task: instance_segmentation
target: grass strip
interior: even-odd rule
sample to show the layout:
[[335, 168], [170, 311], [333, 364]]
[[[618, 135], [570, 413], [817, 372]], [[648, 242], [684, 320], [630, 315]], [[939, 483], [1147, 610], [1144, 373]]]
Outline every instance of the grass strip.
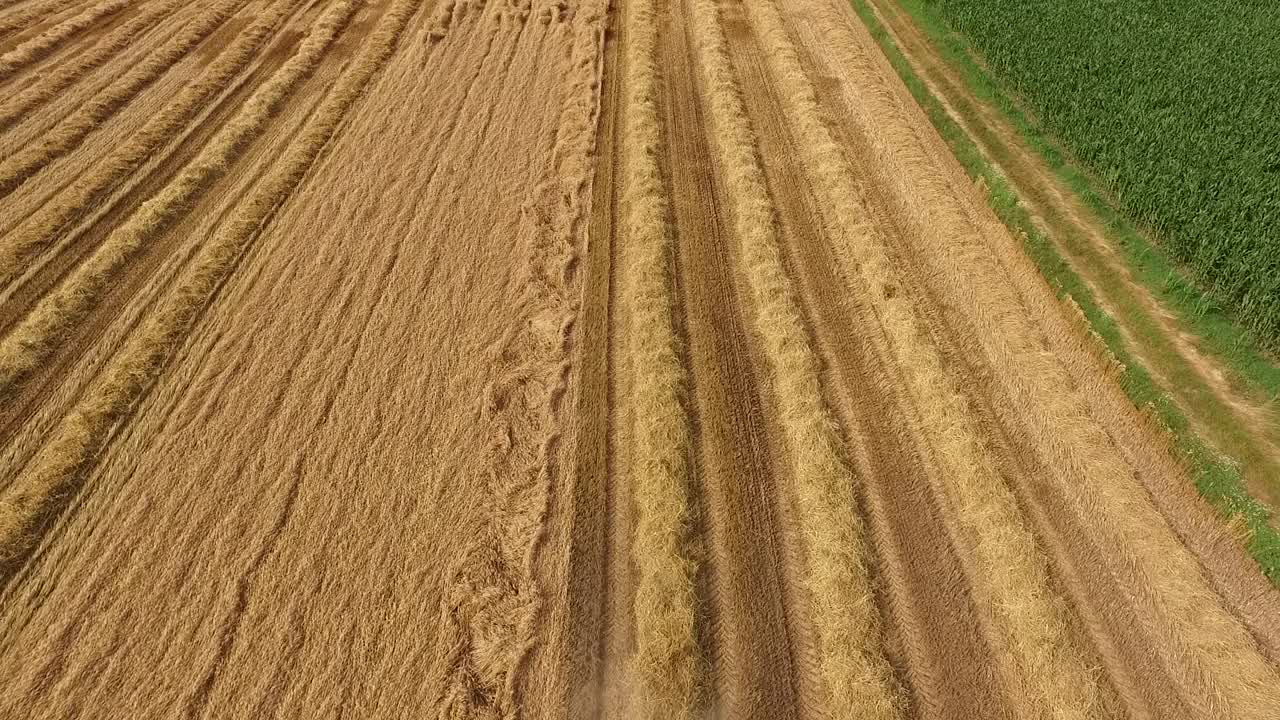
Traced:
[[[911, 67], [866, 0], [851, 0], [852, 6], [911, 93], [971, 178], [985, 182], [989, 206], [1007, 227], [1021, 238], [1026, 252], [1063, 300], [1071, 298], [1080, 308], [1091, 327], [1122, 367], [1118, 379], [1125, 393], [1136, 406], [1149, 409], [1172, 436], [1174, 450], [1187, 467], [1200, 493], [1229, 520], [1244, 524], [1247, 549], [1271, 582], [1280, 587], [1280, 533], [1269, 525], [1270, 510], [1249, 495], [1236, 467], [1211, 451], [1194, 433], [1187, 419], [1175, 403], [1156, 386], [1150, 374], [1130, 353], [1117, 324], [1100, 306], [1089, 289], [1035, 225], [1008, 182], [986, 160], [973, 141], [950, 116]], [[908, 9], [915, 0], [898, 0]], [[1216, 310], [1218, 320], [1230, 322]], [[1262, 361], [1256, 350], [1249, 350], [1257, 359]], [[1058, 166], [1067, 161], [1058, 155]], [[1242, 330], [1234, 329], [1238, 337], [1245, 334]]]
[[1053, 172], [1105, 226], [1108, 239], [1118, 249], [1137, 280], [1165, 306], [1175, 312], [1182, 323], [1203, 341], [1203, 347], [1223, 360], [1239, 381], [1271, 399], [1280, 398], [1280, 365], [1262, 349], [1275, 350], [1280, 339], [1264, 337], [1241, 326], [1225, 307], [1201, 290], [1183, 269], [1124, 216], [1097, 182], [1060, 147], [1034, 117], [1030, 116], [996, 78], [980, 65], [969, 42], [948, 27], [938, 11], [923, 0], [894, 0], [910, 17], [914, 25], [927, 36], [932, 46], [962, 78], [968, 91], [980, 101], [999, 110], [1002, 115]]

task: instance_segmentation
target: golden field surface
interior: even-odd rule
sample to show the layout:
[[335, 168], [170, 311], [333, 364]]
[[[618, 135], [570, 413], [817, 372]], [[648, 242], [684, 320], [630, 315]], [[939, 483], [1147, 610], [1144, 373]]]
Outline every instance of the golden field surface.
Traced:
[[984, 202], [844, 0], [11, 0], [0, 3], [0, 718], [604, 718], [1273, 719], [1280, 716], [1280, 596], [1194, 487], [1157, 427], [1128, 401], [1077, 309], [1063, 304]]

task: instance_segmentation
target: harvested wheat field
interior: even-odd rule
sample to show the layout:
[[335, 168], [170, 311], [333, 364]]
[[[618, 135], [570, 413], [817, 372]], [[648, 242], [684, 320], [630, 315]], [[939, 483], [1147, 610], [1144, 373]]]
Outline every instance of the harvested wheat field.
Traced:
[[1280, 716], [1280, 595], [1198, 493], [1158, 427], [1130, 404], [1076, 309], [1063, 305], [973, 187], [844, 0], [17, 0], [0, 8], [0, 718], [993, 718], [1273, 719]]

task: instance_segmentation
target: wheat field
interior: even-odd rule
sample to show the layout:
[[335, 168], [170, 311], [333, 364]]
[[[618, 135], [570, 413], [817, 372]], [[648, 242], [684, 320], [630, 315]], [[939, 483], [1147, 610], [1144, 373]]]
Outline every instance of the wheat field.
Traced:
[[1159, 427], [1124, 396], [1112, 361], [991, 212], [845, 0], [14, 0], [0, 4], [0, 718], [744, 718], [1268, 720], [1280, 709], [1280, 593], [1260, 573], [1233, 532], [1201, 498]]

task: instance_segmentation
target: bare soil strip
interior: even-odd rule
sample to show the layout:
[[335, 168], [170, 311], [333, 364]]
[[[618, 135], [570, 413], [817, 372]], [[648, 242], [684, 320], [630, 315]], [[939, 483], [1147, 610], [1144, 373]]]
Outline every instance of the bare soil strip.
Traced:
[[1203, 502], [1149, 419], [1127, 403], [1109, 362], [985, 205], [844, 0], [233, 0], [215, 5], [27, 2], [0, 6], [0, 72], [14, 91], [0, 102], [0, 391], [0, 716], [29, 717], [393, 717], [408, 709], [443, 720], [542, 718], [1196, 719], [1269, 720], [1280, 703], [1280, 597]]
[[581, 720], [605, 716], [606, 687], [617, 673], [611, 672], [627, 654], [622, 637], [630, 623], [618, 622], [619, 605], [627, 606], [625, 572], [626, 547], [618, 538], [628, 534], [627, 491], [611, 480], [618, 460], [609, 431], [619, 420], [614, 364], [619, 340], [609, 330], [620, 324], [615, 318], [619, 227], [617, 221], [621, 172], [618, 153], [622, 122], [618, 108], [622, 102], [622, 6], [611, 6], [606, 25], [602, 57], [594, 174], [591, 187], [591, 214], [584, 260], [579, 332], [575, 340], [582, 348], [574, 382], [577, 395], [573, 422], [577, 424], [570, 538], [567, 613], [575, 619], [566, 646], [570, 661], [564, 666], [566, 690], [561, 713], [566, 717]]
[[705, 504], [705, 523], [711, 571], [709, 609], [715, 628], [713, 667], [718, 713], [733, 717], [772, 717], [796, 714], [796, 670], [792, 668], [783, 557], [776, 509], [780, 495], [775, 485], [779, 471], [767, 438], [778, 418], [769, 416], [758, 380], [761, 370], [749, 344], [752, 338], [743, 317], [750, 302], [740, 296], [733, 270], [746, 258], [730, 231], [731, 211], [725, 204], [733, 180], [723, 175], [724, 158], [712, 154], [721, 128], [711, 126], [699, 99], [707, 95], [698, 78], [687, 5], [669, 5], [662, 54], [667, 81], [662, 103], [670, 157], [682, 159], [665, 167], [666, 189], [674, 201], [673, 216], [684, 319], [682, 325], [691, 371], [697, 419], [708, 418], [698, 426], [698, 487]]

